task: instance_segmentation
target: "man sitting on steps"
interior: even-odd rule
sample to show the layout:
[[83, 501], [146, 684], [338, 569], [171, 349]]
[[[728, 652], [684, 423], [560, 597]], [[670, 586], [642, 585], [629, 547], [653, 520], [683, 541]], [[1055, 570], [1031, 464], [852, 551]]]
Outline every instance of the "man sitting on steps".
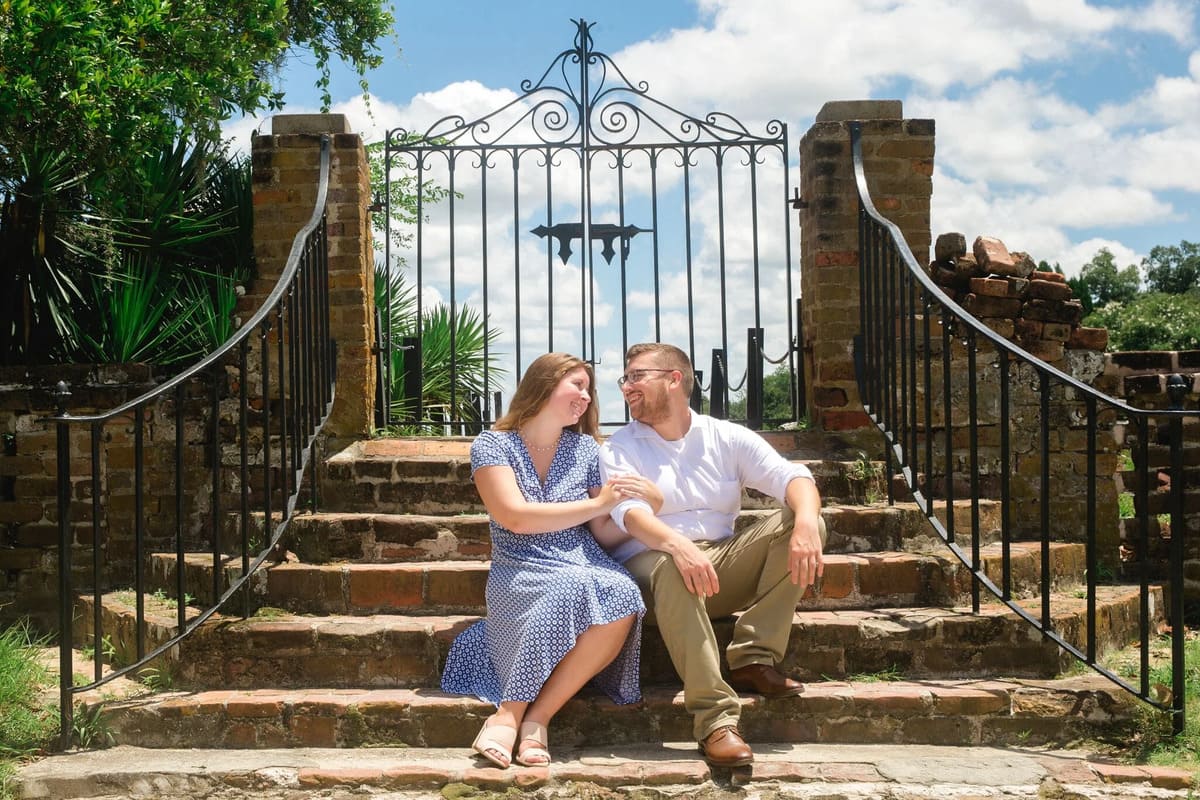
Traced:
[[[600, 456], [603, 478], [634, 472], [655, 481], [665, 498], [657, 518], [643, 501], [629, 500], [619, 503], [610, 514], [629, 539], [603, 543], [637, 580], [683, 684], [685, 707], [694, 717], [694, 734], [708, 764], [721, 767], [746, 766], [754, 756], [738, 730], [740, 707], [736, 689], [775, 698], [799, 694], [803, 686], [775, 669], [785, 655], [797, 601], [823, 571], [824, 526], [820, 518], [820, 497], [808, 467], [787, 461], [757, 434], [735, 424], [692, 412], [688, 405], [694, 378], [690, 360], [677, 346], [647, 342], [629, 347], [619, 385], [634, 421], [612, 435], [602, 447]], [[752, 528], [734, 536], [734, 524], [745, 485], [785, 502], [785, 507]], [[720, 673], [720, 656], [711, 620], [742, 610], [726, 653], [730, 678], [727, 684]]]

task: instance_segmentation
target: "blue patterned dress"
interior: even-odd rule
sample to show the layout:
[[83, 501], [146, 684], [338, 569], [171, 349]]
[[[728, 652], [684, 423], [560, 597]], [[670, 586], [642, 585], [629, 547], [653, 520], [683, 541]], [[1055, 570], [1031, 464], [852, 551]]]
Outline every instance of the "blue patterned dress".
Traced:
[[[515, 534], [491, 520], [492, 560], [487, 586], [487, 616], [460, 634], [451, 646], [442, 678], [443, 691], [473, 696], [497, 704], [504, 701], [533, 702], [552, 671], [587, 628], [635, 614], [639, 616], [618, 656], [591, 681], [619, 704], [640, 700], [639, 676], [641, 621], [645, 609], [640, 592], [632, 577], [604, 552], [585, 525], [543, 534]], [[543, 486], [521, 436], [515, 431], [489, 431], [481, 433], [471, 447], [472, 470], [494, 465], [511, 466], [524, 497], [531, 502], [560, 502], [587, 499], [589, 488], [601, 485], [597, 444], [592, 437], [564, 430]]]

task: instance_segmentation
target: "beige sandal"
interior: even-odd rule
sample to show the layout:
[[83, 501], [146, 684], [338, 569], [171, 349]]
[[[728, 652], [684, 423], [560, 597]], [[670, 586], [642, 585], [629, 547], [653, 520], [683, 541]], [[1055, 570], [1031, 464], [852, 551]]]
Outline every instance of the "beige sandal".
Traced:
[[[551, 759], [548, 749], [548, 736], [546, 726], [535, 722], [522, 722], [520, 729], [520, 734], [518, 738], [518, 751], [515, 759], [518, 764], [529, 767], [542, 767], [550, 765]], [[522, 748], [527, 742], [532, 743]]]
[[486, 720], [472, 744], [472, 749], [493, 764], [502, 769], [509, 767], [512, 760], [512, 753], [517, 737], [517, 729], [513, 726], [497, 723], [489, 724]]

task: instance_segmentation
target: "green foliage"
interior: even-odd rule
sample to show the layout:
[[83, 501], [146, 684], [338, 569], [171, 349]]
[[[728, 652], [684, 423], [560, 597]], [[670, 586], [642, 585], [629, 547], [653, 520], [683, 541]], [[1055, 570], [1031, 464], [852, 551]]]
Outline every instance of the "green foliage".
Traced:
[[[420, 321], [421, 363], [423, 421], [439, 421], [443, 418], [471, 419], [476, 415], [471, 401], [487, 389], [484, 380], [485, 368], [492, 382], [505, 373], [492, 347], [498, 332], [487, 327], [480, 312], [468, 306], [460, 305], [453, 312], [445, 303], [422, 309]], [[399, 349], [402, 338], [417, 336], [416, 298], [400, 270], [387, 270], [377, 260], [374, 275], [374, 291], [383, 329], [391, 331], [391, 412], [394, 417], [411, 420], [413, 413], [412, 404], [404, 399], [404, 386], [408, 370], [414, 366], [412, 352]]]
[[[1185, 728], [1178, 736], [1172, 735], [1169, 719], [1163, 712], [1144, 707], [1137, 734], [1130, 743], [1129, 755], [1138, 761], [1189, 769], [1200, 778], [1200, 636], [1190, 630], [1185, 641]], [[1152, 668], [1150, 680], [1151, 685], [1171, 686], [1170, 666], [1165, 660]], [[1151, 645], [1155, 651], [1167, 649], [1165, 639]]]
[[[114, 248], [131, 245], [177, 263], [178, 249], [194, 242], [195, 226], [206, 218], [203, 209], [176, 202], [184, 189], [143, 192], [133, 176], [145, 177], [164, 152], [180, 160], [198, 142], [210, 151], [219, 138], [219, 123], [237, 113], [279, 108], [282, 99], [272, 86], [273, 74], [289, 50], [312, 48], [321, 76], [318, 80], [328, 106], [329, 62], [334, 55], [348, 60], [361, 75], [381, 62], [377, 43], [391, 31], [393, 16], [381, 0], [121, 0], [0, 0], [0, 269], [9, 287], [0, 299], [0, 363], [42, 363], [71, 357], [71, 319], [88, 306], [88, 276], [110, 273]], [[94, 216], [131, 223], [109, 231], [139, 237], [106, 239], [103, 232], [83, 230]], [[209, 270], [236, 280], [214, 239], [208, 240]], [[249, 249], [233, 259], [245, 270]], [[249, 220], [249, 202], [234, 226]], [[218, 187], [222, 175], [209, 173]], [[173, 166], [169, 156], [160, 166]], [[143, 184], [161, 188], [153, 179]]]
[[103, 703], [98, 703], [94, 705], [81, 705], [76, 708], [72, 716], [72, 738], [77, 747], [84, 749], [103, 748], [111, 746], [116, 741], [103, 715]]
[[57, 707], [45, 707], [38, 695], [53, 683], [47, 668], [38, 659], [38, 646], [42, 643], [34, 637], [28, 624], [21, 623], [0, 631], [0, 759], [20, 758], [43, 750], [58, 732]]
[[1115, 351], [1138, 350], [1179, 350], [1200, 348], [1200, 290], [1184, 294], [1174, 295], [1157, 292], [1142, 294], [1127, 302], [1113, 302], [1095, 311], [1084, 319], [1084, 325], [1109, 328], [1109, 348]]
[[1142, 267], [1145, 272], [1147, 286], [1152, 291], [1170, 294], [1183, 294], [1200, 288], [1200, 244], [1182, 240], [1178, 246], [1154, 246], [1142, 263]]
[[156, 152], [180, 135], [217, 141], [220, 121], [237, 113], [279, 108], [283, 97], [273, 87], [273, 71], [290, 49], [312, 48], [321, 74], [318, 87], [328, 86], [328, 65], [332, 54], [349, 60], [361, 74], [381, 63], [377, 43], [390, 32], [394, 18], [379, 0], [186, 0], [168, 3], [157, 0], [123, 0], [119, 4], [97, 0], [4, 0], [0, 7], [7, 20], [0, 33], [0, 137], [10, 154], [23, 152], [33, 143], [73, 154], [80, 164], [106, 168], [128, 156]]
[[[791, 376], [787, 365], [776, 366], [774, 371], [764, 377], [763, 384], [763, 416], [765, 420], [791, 420], [793, 416], [791, 398]], [[747, 401], [743, 390], [729, 405], [729, 418], [745, 420], [747, 412]]]
[[[387, 181], [388, 169], [384, 156], [386, 142], [376, 142], [365, 146], [369, 161], [372, 196], [386, 202], [386, 209], [381, 209], [380, 214], [386, 213], [391, 224], [386, 224], [393, 249], [399, 250], [410, 246], [413, 236], [411, 230], [418, 220], [418, 212], [440, 202], [450, 195], [449, 190], [430, 179], [419, 185], [415, 175], [408, 170], [404, 164], [391, 164], [391, 181]], [[375, 250], [382, 252], [384, 248], [384, 236], [376, 236], [373, 240]], [[393, 270], [403, 267], [404, 261], [393, 254]], [[413, 141], [420, 137], [411, 133], [405, 141]]]
[[1137, 267], [1132, 264], [1120, 270], [1116, 265], [1114, 255], [1106, 248], [1101, 248], [1089, 263], [1084, 265], [1079, 277], [1067, 280], [1076, 298], [1080, 299], [1085, 314], [1089, 314], [1095, 309], [1112, 302], [1128, 302], [1137, 296], [1140, 281]]

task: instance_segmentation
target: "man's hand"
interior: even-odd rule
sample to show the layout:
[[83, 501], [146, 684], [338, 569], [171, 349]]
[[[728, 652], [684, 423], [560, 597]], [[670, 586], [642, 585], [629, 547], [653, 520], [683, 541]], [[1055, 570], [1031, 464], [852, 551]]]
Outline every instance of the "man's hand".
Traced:
[[817, 520], [797, 514], [790, 540], [789, 551], [789, 566], [791, 582], [804, 588], [808, 587], [819, 577], [823, 575], [824, 562]]
[[708, 556], [696, 546], [694, 542], [679, 534], [667, 550], [671, 556], [689, 592], [700, 596], [711, 597], [719, 592], [719, 583], [717, 574]]

